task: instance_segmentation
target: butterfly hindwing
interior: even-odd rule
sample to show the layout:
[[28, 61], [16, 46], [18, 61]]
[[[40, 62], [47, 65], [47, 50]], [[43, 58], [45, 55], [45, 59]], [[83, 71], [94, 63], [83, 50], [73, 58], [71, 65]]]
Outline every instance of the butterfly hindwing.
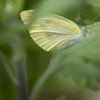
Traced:
[[21, 17], [25, 25], [29, 27], [28, 28], [31, 35], [31, 36], [36, 43], [45, 50], [48, 51], [58, 47], [59, 48], [64, 46], [65, 44], [66, 46], [71, 44], [73, 41], [74, 40], [78, 38], [79, 36], [80, 33], [81, 35], [81, 31], [77, 25], [78, 24], [76, 24], [73, 22], [60, 16], [53, 14], [49, 14], [41, 18], [40, 18], [33, 23], [29, 26], [28, 26], [29, 24], [31, 20], [30, 21], [32, 14], [35, 12], [32, 10], [27, 10], [29, 11], [25, 11], [21, 13]]

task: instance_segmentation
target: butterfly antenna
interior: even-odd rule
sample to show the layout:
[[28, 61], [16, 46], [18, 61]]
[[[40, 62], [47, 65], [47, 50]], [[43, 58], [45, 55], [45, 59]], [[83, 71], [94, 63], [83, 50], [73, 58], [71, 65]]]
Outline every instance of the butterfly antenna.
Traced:
[[92, 23], [93, 21], [97, 19], [100, 15], [100, 12], [95, 18], [91, 20], [88, 24]]

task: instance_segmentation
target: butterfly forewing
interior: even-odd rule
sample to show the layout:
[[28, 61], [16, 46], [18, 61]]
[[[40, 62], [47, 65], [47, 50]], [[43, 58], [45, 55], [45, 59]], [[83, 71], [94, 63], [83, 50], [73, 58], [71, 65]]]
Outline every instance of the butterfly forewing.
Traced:
[[33, 10], [27, 10], [29, 11], [25, 11], [21, 13], [21, 17], [25, 25], [28, 26], [28, 28], [31, 35], [31, 36], [36, 43], [45, 50], [48, 51], [58, 47], [59, 48], [63, 47], [65, 44], [66, 46], [72, 43], [71, 41], [76, 40], [78, 40], [76, 39], [80, 36], [81, 32], [80, 28], [73, 22], [60, 16], [53, 14], [48, 14], [48, 15], [43, 17], [39, 19], [29, 26], [27, 25], [30, 25], [28, 24], [32, 21], [30, 20], [32, 15], [34, 12]]

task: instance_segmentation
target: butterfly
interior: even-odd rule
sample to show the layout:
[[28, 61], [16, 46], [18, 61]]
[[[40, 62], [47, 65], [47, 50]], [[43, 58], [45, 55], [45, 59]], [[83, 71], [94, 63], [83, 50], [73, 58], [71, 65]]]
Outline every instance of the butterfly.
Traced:
[[21, 18], [24, 23], [28, 28], [30, 34], [33, 40], [42, 48], [47, 51], [48, 51], [58, 48], [58, 49], [67, 47], [68, 46], [84, 38], [84, 36], [85, 36], [83, 31], [77, 24], [70, 20], [61, 16], [54, 14], [48, 14], [38, 19], [33, 23], [31, 23], [31, 20], [32, 16], [35, 12], [35, 10], [29, 10], [21, 12]]

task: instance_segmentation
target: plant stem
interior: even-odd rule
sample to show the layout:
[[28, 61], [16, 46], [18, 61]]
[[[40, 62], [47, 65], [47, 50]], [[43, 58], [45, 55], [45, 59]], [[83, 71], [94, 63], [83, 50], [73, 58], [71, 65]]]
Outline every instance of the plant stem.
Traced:
[[28, 95], [26, 82], [25, 75], [25, 71], [24, 64], [20, 61], [19, 60], [16, 64], [17, 70], [17, 76], [19, 81], [19, 85], [17, 85], [18, 96], [18, 100], [28, 100]]
[[13, 84], [17, 85], [18, 84], [18, 80], [16, 79], [12, 69], [12, 65], [11, 64], [7, 58], [3, 53], [3, 52], [0, 51], [0, 57], [2, 61], [4, 64], [4, 66], [8, 74], [8, 75], [13, 83]]
[[30, 94], [30, 99], [28, 100], [37, 100], [38, 97], [41, 91], [43, 85], [48, 78], [49, 76], [50, 78], [50, 76], [53, 72], [52, 67], [49, 67], [38, 80], [35, 85], [32, 89], [31, 96]]

